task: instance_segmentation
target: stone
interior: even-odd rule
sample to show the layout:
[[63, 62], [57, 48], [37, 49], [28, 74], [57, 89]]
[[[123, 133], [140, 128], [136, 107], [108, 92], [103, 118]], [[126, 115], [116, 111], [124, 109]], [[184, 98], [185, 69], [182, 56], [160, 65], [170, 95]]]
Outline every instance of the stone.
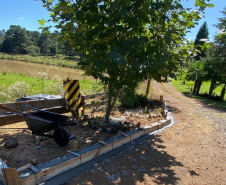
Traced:
[[102, 169], [98, 170], [103, 173], [105, 171]]
[[141, 155], [140, 158], [144, 160], [145, 160], [149, 157], [146, 155]]
[[14, 137], [9, 137], [11, 138], [7, 139], [4, 145], [6, 149], [8, 149], [16, 147], [18, 144], [18, 139]]
[[123, 172], [123, 175], [128, 175], [128, 172]]
[[145, 172], [147, 170], [145, 169], [138, 169], [139, 172]]
[[136, 165], [134, 165], [133, 164], [132, 169], [136, 169]]
[[31, 159], [32, 164], [36, 165], [37, 163], [37, 158], [32, 158], [34, 159]]

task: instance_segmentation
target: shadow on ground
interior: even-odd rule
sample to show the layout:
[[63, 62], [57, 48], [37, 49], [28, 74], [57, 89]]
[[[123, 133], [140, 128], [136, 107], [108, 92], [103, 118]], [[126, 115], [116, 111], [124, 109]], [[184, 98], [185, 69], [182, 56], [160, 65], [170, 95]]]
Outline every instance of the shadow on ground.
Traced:
[[180, 177], [174, 169], [183, 169], [184, 173], [199, 175], [194, 171], [190, 172], [184, 168], [182, 163], [176, 160], [176, 158], [167, 153], [166, 148], [163, 141], [159, 135], [151, 135], [146, 138], [143, 142], [139, 142], [139, 144], [132, 146], [121, 152], [116, 155], [104, 160], [101, 164], [94, 165], [92, 169], [88, 170], [76, 177], [71, 180], [64, 185], [74, 185], [87, 184], [98, 185], [102, 184], [107, 185], [118, 184], [122, 185], [129, 184], [131, 185], [136, 184], [176, 184], [180, 181]]
[[197, 96], [191, 93], [185, 92], [181, 93], [187, 97], [192, 98], [197, 100], [205, 107], [209, 109], [213, 109], [219, 111], [226, 111], [226, 103], [225, 101], [223, 102], [218, 101], [210, 99], [203, 97]]

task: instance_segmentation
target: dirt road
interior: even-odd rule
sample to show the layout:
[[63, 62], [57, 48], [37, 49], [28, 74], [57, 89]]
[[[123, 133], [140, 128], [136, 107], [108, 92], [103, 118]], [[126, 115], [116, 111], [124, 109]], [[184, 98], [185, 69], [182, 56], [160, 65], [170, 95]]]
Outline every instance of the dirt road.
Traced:
[[155, 92], [163, 95], [166, 102], [172, 110], [175, 120], [175, 124], [162, 133], [153, 136], [136, 146], [125, 150], [117, 155], [105, 160], [100, 164], [95, 165], [93, 168], [83, 173], [79, 176], [69, 181], [66, 185], [85, 184], [102, 185], [113, 184], [130, 185], [134, 184], [139, 185], [143, 184], [147, 185], [158, 184], [195, 184], [200, 185], [204, 184], [211, 185], [226, 184], [226, 112], [210, 105], [206, 105], [185, 96], [179, 93], [169, 84], [159, 84], [153, 81], [153, 87]]

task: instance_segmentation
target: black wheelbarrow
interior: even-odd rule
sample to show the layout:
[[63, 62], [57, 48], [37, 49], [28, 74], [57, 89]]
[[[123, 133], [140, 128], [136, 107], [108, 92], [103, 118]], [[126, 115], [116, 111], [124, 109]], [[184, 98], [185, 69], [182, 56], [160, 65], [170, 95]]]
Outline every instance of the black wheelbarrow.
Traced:
[[[66, 146], [72, 138], [76, 137], [70, 133], [70, 130], [68, 126], [69, 133], [64, 129], [62, 127], [67, 121], [68, 120], [68, 116], [66, 116], [59, 114], [42, 110], [26, 105], [25, 106], [35, 110], [39, 110], [36, 112], [30, 112], [32, 113], [24, 114], [24, 113], [11, 108], [0, 105], [0, 107], [9, 110], [14, 113], [23, 116], [25, 116], [26, 123], [28, 127], [32, 132], [35, 144], [36, 144], [35, 138], [34, 135], [36, 135], [41, 136], [40, 140], [38, 144], [42, 141], [47, 139], [49, 138], [53, 138], [56, 143], [61, 146]], [[53, 131], [54, 130], [53, 134], [49, 133]]]

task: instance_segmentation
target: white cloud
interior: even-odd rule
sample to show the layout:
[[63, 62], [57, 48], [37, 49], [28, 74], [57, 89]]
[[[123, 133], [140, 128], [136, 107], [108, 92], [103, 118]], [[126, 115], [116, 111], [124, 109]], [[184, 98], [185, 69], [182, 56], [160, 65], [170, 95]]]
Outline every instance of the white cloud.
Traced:
[[23, 17], [19, 17], [20, 20], [25, 19]]

